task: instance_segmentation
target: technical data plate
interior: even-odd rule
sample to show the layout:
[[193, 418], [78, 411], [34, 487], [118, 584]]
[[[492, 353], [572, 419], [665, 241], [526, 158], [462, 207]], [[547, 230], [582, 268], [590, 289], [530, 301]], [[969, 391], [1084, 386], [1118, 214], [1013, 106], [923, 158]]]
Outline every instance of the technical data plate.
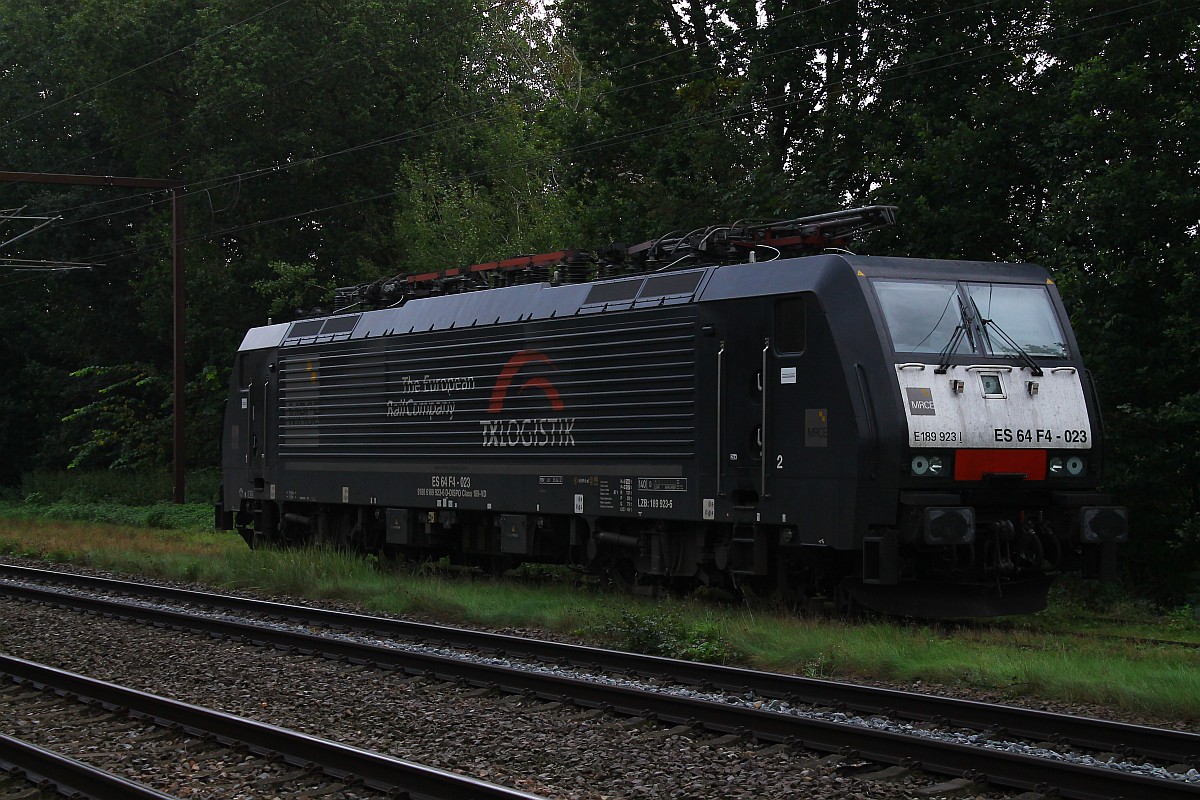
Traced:
[[926, 364], [898, 364], [896, 372], [908, 424], [910, 446], [920, 448], [940, 448], [1087, 449], [1092, 446], [1093, 436], [1079, 372], [1073, 367], [1046, 368], [1039, 377], [1024, 368], [995, 365], [952, 366], [943, 374], [936, 374], [934, 366]]

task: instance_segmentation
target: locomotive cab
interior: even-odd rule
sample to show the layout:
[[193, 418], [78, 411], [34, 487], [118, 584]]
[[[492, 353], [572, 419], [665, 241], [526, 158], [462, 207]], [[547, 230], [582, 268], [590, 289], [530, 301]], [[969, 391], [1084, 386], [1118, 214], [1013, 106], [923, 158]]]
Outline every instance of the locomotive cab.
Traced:
[[1053, 281], [1039, 266], [954, 263], [952, 272], [944, 262], [911, 262], [892, 270], [882, 261], [861, 266], [891, 371], [888, 389], [904, 423], [895, 478], [899, 506], [895, 527], [878, 526], [864, 544], [863, 586], [857, 592], [868, 605], [880, 586], [907, 584], [913, 613], [928, 613], [929, 605], [959, 606], [965, 616], [987, 606], [1033, 611], [1044, 606], [1049, 573], [1078, 568], [1087, 577], [1110, 578], [1114, 569], [1116, 544], [1127, 539], [1126, 511], [1095, 490], [1103, 469], [1102, 432], [1095, 396]]

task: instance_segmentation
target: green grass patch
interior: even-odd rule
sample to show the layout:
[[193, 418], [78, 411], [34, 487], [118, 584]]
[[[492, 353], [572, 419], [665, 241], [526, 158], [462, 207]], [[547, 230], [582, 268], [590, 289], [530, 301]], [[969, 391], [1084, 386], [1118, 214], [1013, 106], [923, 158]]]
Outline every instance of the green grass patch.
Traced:
[[185, 504], [172, 503], [174, 481], [171, 473], [106, 470], [93, 472], [30, 473], [23, 476], [20, 486], [9, 488], [0, 494], [0, 518], [12, 519], [78, 521], [126, 526], [194, 531], [212, 531], [214, 518], [213, 507], [220, 479], [219, 470], [190, 471], [185, 478]]
[[166, 529], [185, 531], [213, 531], [214, 514], [212, 505], [184, 504], [177, 505], [169, 502], [161, 502], [145, 506], [131, 506], [115, 503], [59, 500], [42, 504], [14, 503], [0, 501], [0, 518], [9, 519], [72, 521], [79, 522], [104, 523], [119, 526]]
[[[868, 679], [906, 684], [935, 684], [985, 690], [1010, 698], [1027, 697], [1087, 703], [1182, 720], [1200, 720], [1200, 649], [1129, 641], [1113, 633], [1112, 623], [1097, 624], [1112, 608], [1088, 612], [1085, 605], [1059, 605], [1050, 613], [987, 624], [940, 625], [798, 618], [759, 607], [719, 606], [693, 599], [647, 600], [575, 586], [571, 572], [521, 571], [508, 581], [452, 573], [435, 563], [426, 568], [381, 563], [374, 558], [321, 550], [249, 550], [236, 534], [200, 529], [166, 530], [129, 524], [70, 522], [10, 514], [0, 520], [0, 553], [24, 555], [138, 575], [193, 581], [222, 589], [345, 602], [371, 613], [405, 614], [444, 624], [509, 629], [538, 629], [580, 638], [591, 643], [659, 655], [741, 665], [827, 679]], [[1142, 607], [1136, 630], [1179, 641], [1200, 636], [1200, 625], [1183, 610], [1164, 615]]]
[[1189, 604], [1165, 609], [1145, 599], [1131, 597], [1119, 584], [1101, 584], [1069, 576], [1059, 579], [1052, 588], [1049, 608], [1039, 615], [1014, 619], [1013, 625], [1035, 628], [1045, 632], [1153, 639], [1163, 639], [1200, 644], [1200, 608]]
[[[235, 557], [246, 548], [240, 540], [212, 531], [169, 530], [100, 523], [82, 523], [72, 520], [63, 521], [22, 516], [0, 517], [0, 553], [37, 558], [168, 577], [182, 577], [177, 570], [188, 567], [193, 561], [218, 561]], [[155, 568], [156, 562], [172, 563], [180, 566]]]
[[1029, 697], [1098, 704], [1128, 711], [1181, 719], [1200, 720], [1200, 650], [1176, 646], [1132, 643], [1121, 639], [986, 626], [951, 627], [873, 622], [851, 622], [776, 619], [747, 626], [737, 640], [757, 665], [770, 669], [829, 679], [872, 679], [908, 684], [938, 684], [959, 688], [984, 689], [1010, 698]]

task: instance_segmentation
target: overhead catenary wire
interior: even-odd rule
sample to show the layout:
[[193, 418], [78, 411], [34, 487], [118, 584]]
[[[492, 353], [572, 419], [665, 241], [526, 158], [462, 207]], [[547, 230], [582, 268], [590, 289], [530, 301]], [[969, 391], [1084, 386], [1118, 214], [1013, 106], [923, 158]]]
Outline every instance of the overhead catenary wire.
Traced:
[[12, 244], [35, 233], [39, 230], [57, 221], [62, 219], [62, 215], [48, 216], [29, 216], [19, 215], [15, 213], [0, 212], [0, 222], [5, 222], [15, 220], [37, 221], [38, 224], [0, 243], [0, 249]]
[[19, 272], [48, 272], [61, 271], [88, 270], [101, 265], [97, 263], [67, 262], [43, 260], [0, 258], [0, 269], [9, 269]]

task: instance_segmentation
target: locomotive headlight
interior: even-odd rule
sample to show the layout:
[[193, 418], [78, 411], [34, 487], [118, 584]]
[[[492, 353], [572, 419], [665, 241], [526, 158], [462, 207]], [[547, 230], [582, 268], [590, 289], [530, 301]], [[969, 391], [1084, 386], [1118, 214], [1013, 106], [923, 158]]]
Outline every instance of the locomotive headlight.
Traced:
[[1047, 464], [1048, 474], [1053, 477], [1079, 477], [1086, 474], [1086, 463], [1083, 457], [1079, 455], [1070, 455], [1054, 456], [1049, 459]]
[[927, 477], [936, 477], [943, 476], [946, 471], [946, 463], [942, 456], [938, 455], [931, 455], [919, 454], [912, 457], [910, 468], [912, 476]]

